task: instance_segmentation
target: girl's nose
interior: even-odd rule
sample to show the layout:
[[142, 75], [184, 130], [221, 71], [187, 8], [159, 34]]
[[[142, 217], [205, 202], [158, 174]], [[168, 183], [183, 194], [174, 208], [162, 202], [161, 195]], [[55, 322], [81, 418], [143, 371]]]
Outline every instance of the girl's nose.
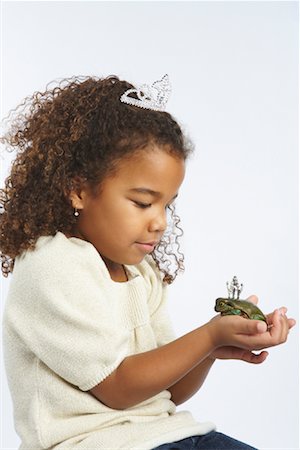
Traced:
[[167, 214], [165, 209], [164, 211], [158, 214], [154, 217], [152, 219], [149, 224], [149, 231], [154, 232], [164, 232], [167, 227]]

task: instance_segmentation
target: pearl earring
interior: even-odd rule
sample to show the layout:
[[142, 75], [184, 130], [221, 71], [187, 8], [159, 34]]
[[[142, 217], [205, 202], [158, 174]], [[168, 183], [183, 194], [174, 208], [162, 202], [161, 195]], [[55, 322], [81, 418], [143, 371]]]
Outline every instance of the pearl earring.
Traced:
[[78, 212], [77, 208], [73, 208], [75, 209], [74, 214], [74, 216], [78, 217], [79, 216], [79, 212]]

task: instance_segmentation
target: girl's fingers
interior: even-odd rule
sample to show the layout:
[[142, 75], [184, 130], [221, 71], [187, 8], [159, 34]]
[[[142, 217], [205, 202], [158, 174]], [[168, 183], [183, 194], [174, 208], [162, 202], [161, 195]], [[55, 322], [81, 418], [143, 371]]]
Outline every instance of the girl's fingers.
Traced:
[[288, 318], [288, 325], [290, 330], [293, 326], [297, 325], [296, 324], [296, 321], [292, 318]]
[[270, 329], [270, 334], [275, 341], [277, 343], [274, 345], [280, 344], [286, 342], [290, 327], [290, 323], [289, 320], [283, 312], [283, 308], [282, 308], [275, 310], [272, 316], [272, 322], [273, 326]]
[[237, 325], [240, 328], [237, 331], [238, 334], [253, 335], [254, 335], [267, 332], [267, 325], [264, 321], [254, 320], [249, 320], [242, 318], [241, 319]]
[[279, 310], [277, 308], [271, 315], [271, 324], [270, 322], [271, 327], [269, 328], [270, 334], [273, 338], [277, 340], [279, 338], [280, 328], [280, 317], [281, 315]]
[[[287, 309], [285, 308], [275, 310], [270, 316], [269, 314], [270, 320], [268, 329], [265, 322], [253, 320], [245, 320], [244, 324], [239, 324], [243, 326], [243, 332], [239, 332], [243, 343], [244, 341], [243, 334], [247, 335], [247, 342], [245, 341], [246, 346], [250, 349], [257, 349], [257, 350], [278, 345], [286, 342], [290, 328], [294, 323], [293, 318], [289, 320], [283, 312]], [[255, 358], [250, 357], [255, 361]]]
[[247, 300], [248, 301], [249, 301], [255, 304], [256, 306], [258, 302], [258, 297], [256, 295], [252, 295], [248, 297]]
[[242, 359], [246, 362], [254, 364], [260, 364], [265, 361], [268, 355], [268, 353], [267, 351], [263, 351], [257, 354], [250, 351], [248, 351], [243, 354], [243, 358]]
[[288, 326], [289, 330], [290, 329], [294, 326], [295, 326], [296, 322], [293, 318], [288, 318], [284, 315], [286, 315], [287, 311], [287, 308], [283, 306], [284, 307], [280, 307], [279, 310], [281, 314], [282, 315], [286, 317]]
[[[268, 323], [271, 329], [272, 326], [273, 328], [273, 318], [274, 312], [271, 313], [266, 315]], [[293, 318], [287, 318], [288, 328], [291, 329], [294, 325], [295, 327], [296, 322]], [[286, 317], [287, 308], [283, 306], [279, 308], [280, 315]]]
[[[223, 316], [219, 317], [219, 321], [222, 321], [223, 325], [221, 328], [221, 341], [222, 345], [229, 345], [241, 348], [249, 351], [256, 350], [260, 350], [275, 346], [286, 342], [290, 328], [295, 325], [294, 319], [288, 319], [285, 313], [287, 311], [286, 307], [282, 307], [267, 316], [268, 322], [268, 326], [264, 321], [256, 320], [250, 320], [237, 316]], [[248, 362], [259, 362], [261, 358], [267, 358], [266, 354], [257, 359], [257, 356], [252, 356], [246, 353]]]

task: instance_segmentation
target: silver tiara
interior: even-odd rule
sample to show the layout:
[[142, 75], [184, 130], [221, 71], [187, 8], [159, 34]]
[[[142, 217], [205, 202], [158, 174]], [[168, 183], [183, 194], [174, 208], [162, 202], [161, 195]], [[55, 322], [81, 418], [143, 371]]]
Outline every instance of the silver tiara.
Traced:
[[[171, 92], [171, 85], [169, 81], [169, 77], [167, 74], [162, 77], [162, 79], [154, 82], [151, 86], [144, 84], [137, 89], [129, 89], [120, 97], [120, 101], [127, 104], [139, 107], [153, 110], [158, 111], [164, 111]], [[136, 94], [137, 98], [130, 97], [129, 95], [133, 93]]]

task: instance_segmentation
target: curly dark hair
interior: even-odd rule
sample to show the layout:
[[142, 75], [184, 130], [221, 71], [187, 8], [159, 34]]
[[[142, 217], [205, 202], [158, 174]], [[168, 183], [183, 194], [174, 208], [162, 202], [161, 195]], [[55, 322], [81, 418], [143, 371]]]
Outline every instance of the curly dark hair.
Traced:
[[[120, 96], [128, 89], [135, 87], [113, 75], [105, 78], [91, 77], [72, 77], [59, 80], [55, 87], [50, 88], [51, 82], [43, 92], [36, 92], [24, 100], [6, 119], [10, 126], [0, 139], [7, 151], [17, 150], [17, 155], [12, 164], [10, 174], [6, 179], [4, 188], [0, 190], [0, 252], [2, 273], [6, 278], [13, 270], [15, 258], [27, 249], [34, 249], [37, 239], [43, 235], [55, 235], [57, 231], [71, 233], [76, 220], [69, 194], [76, 180], [86, 181], [94, 195], [98, 193], [102, 181], [112, 173], [118, 161], [144, 148], [150, 144], [154, 144], [174, 155], [185, 160], [192, 150], [192, 143], [184, 135], [179, 125], [169, 113], [144, 109], [120, 102]], [[174, 207], [170, 207], [172, 220], [160, 243], [151, 254], [157, 265], [164, 275], [164, 282], [171, 283], [183, 266], [184, 257], [179, 248], [178, 238], [182, 233]]]

